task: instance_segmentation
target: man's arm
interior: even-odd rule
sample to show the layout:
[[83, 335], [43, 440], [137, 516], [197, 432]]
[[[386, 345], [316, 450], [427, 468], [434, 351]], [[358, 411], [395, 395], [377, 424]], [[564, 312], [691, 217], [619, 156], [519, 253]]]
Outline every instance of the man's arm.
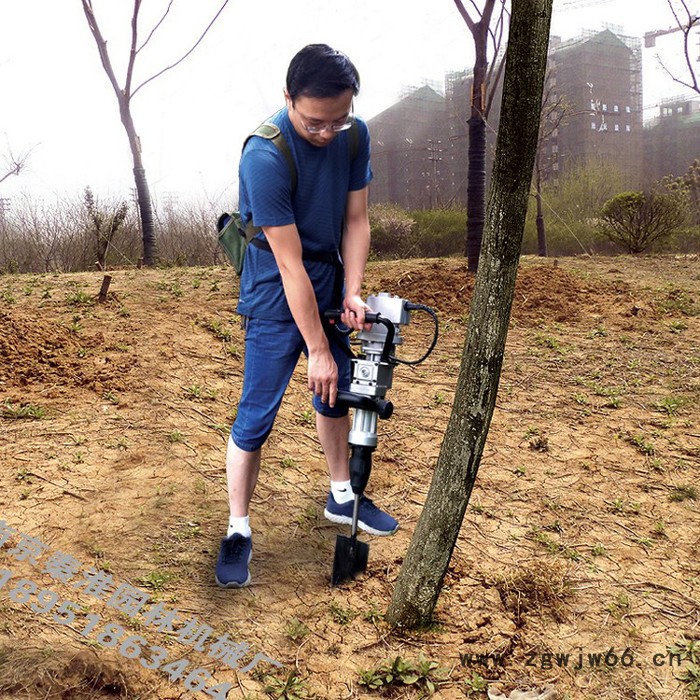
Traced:
[[311, 390], [332, 407], [335, 403], [337, 392], [338, 372], [336, 364], [330, 350], [328, 340], [323, 329], [318, 311], [314, 289], [302, 262], [302, 247], [296, 224], [274, 227], [264, 227], [264, 232], [280, 271], [286, 299], [292, 315], [306, 344], [308, 352], [308, 385]]
[[349, 192], [346, 200], [345, 225], [341, 247], [341, 254], [344, 265], [346, 290], [344, 303], [345, 311], [342, 319], [345, 325], [359, 330], [363, 327], [365, 310], [371, 310], [362, 300], [361, 293], [366, 263], [369, 252], [370, 242], [370, 228], [368, 216], [368, 187], [362, 189]]

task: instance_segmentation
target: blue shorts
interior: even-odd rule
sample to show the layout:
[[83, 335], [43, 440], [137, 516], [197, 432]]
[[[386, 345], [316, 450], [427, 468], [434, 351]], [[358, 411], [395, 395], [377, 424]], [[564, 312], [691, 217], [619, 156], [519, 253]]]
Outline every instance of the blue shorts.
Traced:
[[[302, 352], [307, 353], [303, 338], [294, 321], [273, 321], [256, 318], [246, 318], [246, 327], [244, 375], [242, 393], [231, 434], [234, 443], [241, 449], [250, 452], [257, 450], [264, 444], [271, 431], [285, 392], [294, 369]], [[338, 389], [349, 390], [351, 376], [350, 358], [344, 353], [335, 340], [330, 339], [330, 348], [338, 368]], [[331, 407], [314, 394], [312, 404], [317, 412], [329, 417], [341, 417], [348, 414], [347, 407]], [[348, 340], [345, 336], [339, 340], [349, 347]]]

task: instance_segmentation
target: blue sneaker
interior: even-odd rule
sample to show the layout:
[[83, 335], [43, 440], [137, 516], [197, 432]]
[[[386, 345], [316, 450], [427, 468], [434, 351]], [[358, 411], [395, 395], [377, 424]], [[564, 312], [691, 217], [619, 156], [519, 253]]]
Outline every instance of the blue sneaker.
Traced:
[[[380, 509], [366, 496], [362, 496], [360, 500], [358, 523], [359, 528], [373, 535], [384, 536], [394, 534], [399, 526], [398, 521]], [[332, 522], [340, 524], [352, 524], [352, 518], [354, 501], [350, 501], [344, 504], [338, 504], [330, 491], [324, 512], [324, 516]]]
[[248, 566], [252, 556], [252, 537], [246, 537], [237, 533], [222, 540], [216, 568], [215, 578], [217, 585], [223, 588], [238, 588], [246, 586], [251, 582], [251, 576]]

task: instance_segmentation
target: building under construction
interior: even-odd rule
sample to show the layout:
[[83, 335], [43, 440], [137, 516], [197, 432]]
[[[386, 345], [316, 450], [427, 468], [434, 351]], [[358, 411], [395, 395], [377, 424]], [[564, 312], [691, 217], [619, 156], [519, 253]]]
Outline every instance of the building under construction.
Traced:
[[658, 116], [645, 126], [644, 152], [645, 158], [644, 169], [646, 180], [652, 182], [658, 180], [666, 175], [681, 176], [685, 174], [694, 161], [700, 159], [700, 99], [672, 98], [665, 101], [660, 105]]
[[[550, 99], [562, 99], [567, 105], [567, 115], [542, 144], [547, 165], [544, 179], [555, 180], [576, 162], [608, 161], [638, 179], [642, 171], [642, 86], [641, 41], [608, 29], [586, 33], [565, 43], [552, 36], [547, 77]], [[409, 209], [440, 206], [466, 206], [468, 147], [467, 121], [470, 113], [471, 73], [464, 71], [445, 75], [445, 97], [427, 86], [413, 92], [369, 122], [373, 143], [373, 162], [375, 173], [371, 196], [373, 202], [392, 202]], [[487, 120], [487, 178], [491, 171], [500, 111], [502, 83], [498, 83]]]

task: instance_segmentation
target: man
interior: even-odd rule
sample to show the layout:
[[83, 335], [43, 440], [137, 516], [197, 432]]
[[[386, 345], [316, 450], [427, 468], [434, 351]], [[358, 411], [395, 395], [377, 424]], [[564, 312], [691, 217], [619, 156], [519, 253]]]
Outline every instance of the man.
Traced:
[[[250, 583], [249, 564], [253, 550], [248, 508], [258, 477], [262, 447], [271, 430], [284, 393], [301, 352], [307, 354], [308, 385], [313, 394], [318, 435], [329, 467], [331, 484], [324, 515], [335, 523], [351, 523], [353, 496], [348, 475], [348, 409], [335, 405], [338, 388], [347, 389], [350, 383], [350, 364], [346, 355], [325, 335], [320, 317], [326, 309], [343, 307], [342, 322], [350, 328], [363, 329], [366, 306], [360, 296], [370, 239], [367, 186], [372, 177], [369, 159], [369, 134], [365, 123], [352, 115], [352, 103], [359, 90], [359, 74], [347, 56], [321, 43], [304, 47], [290, 62], [284, 94], [286, 106], [268, 121], [278, 126], [293, 156], [297, 183], [293, 186], [290, 166], [277, 146], [267, 139], [253, 136], [245, 146], [239, 166], [239, 204], [243, 225], [251, 220], [264, 231], [247, 248], [237, 310], [246, 320], [246, 341], [243, 391], [228, 443], [226, 461], [230, 514], [228, 533], [222, 541], [216, 569], [216, 584], [230, 589]], [[360, 505], [359, 527], [376, 535], [394, 534], [399, 523], [364, 497]], [[360, 142], [354, 155], [348, 140], [351, 126]], [[338, 293], [342, 288], [336, 275], [345, 273], [344, 296]], [[339, 271], [338, 250], [343, 262]]]

